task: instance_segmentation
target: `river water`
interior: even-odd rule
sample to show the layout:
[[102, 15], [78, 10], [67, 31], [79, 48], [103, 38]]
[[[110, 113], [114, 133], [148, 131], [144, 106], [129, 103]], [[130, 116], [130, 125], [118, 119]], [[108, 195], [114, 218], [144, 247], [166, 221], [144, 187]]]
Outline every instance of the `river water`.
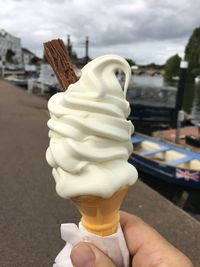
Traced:
[[[176, 205], [183, 209], [190, 214], [195, 218], [200, 221], [200, 195], [198, 190], [183, 188], [179, 186], [173, 184], [169, 184], [153, 177], [140, 173], [140, 179], [172, 202]], [[200, 123], [200, 84], [195, 84], [187, 83], [185, 87], [182, 109], [186, 112], [192, 116], [192, 123], [196, 124]], [[164, 87], [173, 87], [176, 94], [176, 89], [178, 85], [176, 81], [170, 84], [165, 83], [162, 76], [152, 76], [154, 77], [144, 75], [140, 76], [133, 75], [131, 83], [131, 88], [128, 90], [137, 90], [138, 88], [148, 90], [152, 90], [153, 87], [162, 89]], [[174, 104], [174, 99], [170, 100], [173, 102], [172, 105]], [[139, 131], [136, 127], [136, 131]], [[146, 133], [149, 134], [148, 130]], [[158, 92], [158, 90], [154, 92]]]

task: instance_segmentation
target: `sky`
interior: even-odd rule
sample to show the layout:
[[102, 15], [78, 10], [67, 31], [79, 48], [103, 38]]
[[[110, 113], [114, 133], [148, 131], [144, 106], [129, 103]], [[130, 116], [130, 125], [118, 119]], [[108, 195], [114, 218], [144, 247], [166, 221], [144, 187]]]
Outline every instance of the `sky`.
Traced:
[[34, 52], [41, 57], [43, 53], [43, 43], [52, 39], [62, 38], [66, 43], [68, 33], [70, 36], [74, 51], [82, 58], [85, 54], [85, 38], [89, 35], [89, 56], [92, 58], [107, 54], [117, 54], [127, 58], [131, 58], [138, 64], [148, 64], [154, 62], [158, 64], [164, 64], [167, 59], [174, 54], [178, 54], [184, 58], [184, 50], [190, 36], [195, 28], [200, 26], [200, 0], [0, 0], [0, 28], [5, 30], [13, 35], [21, 38], [22, 46]]

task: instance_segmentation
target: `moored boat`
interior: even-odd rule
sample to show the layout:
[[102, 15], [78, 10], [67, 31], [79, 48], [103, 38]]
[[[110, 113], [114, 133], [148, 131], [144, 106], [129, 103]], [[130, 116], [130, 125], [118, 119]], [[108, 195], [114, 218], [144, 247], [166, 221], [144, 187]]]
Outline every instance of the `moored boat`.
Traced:
[[[177, 140], [179, 145], [186, 149], [186, 148], [192, 150], [197, 153], [200, 153], [200, 127], [198, 126], [186, 126], [180, 128]], [[168, 130], [155, 131], [153, 134], [154, 137], [162, 139], [165, 142], [175, 143], [176, 139], [177, 129], [166, 129]]]
[[170, 125], [173, 119], [174, 114], [175, 102], [177, 90], [175, 87], [165, 86], [160, 87], [155, 85], [149, 86], [139, 85], [132, 83], [129, 88], [127, 92], [127, 99], [130, 103], [131, 111], [129, 118], [135, 124], [143, 122], [152, 123], [156, 122], [156, 124], [160, 123], [164, 123]]
[[199, 137], [192, 135], [186, 135], [185, 139], [187, 144], [192, 145], [190, 146], [194, 146], [200, 148], [200, 137]]
[[193, 188], [200, 189], [200, 154], [196, 153], [191, 150], [182, 148], [172, 144], [166, 142], [158, 141], [148, 136], [136, 133], [132, 137], [132, 141], [134, 148], [133, 152], [129, 160], [138, 170], [165, 181], [171, 183], [179, 184], [180, 185]]

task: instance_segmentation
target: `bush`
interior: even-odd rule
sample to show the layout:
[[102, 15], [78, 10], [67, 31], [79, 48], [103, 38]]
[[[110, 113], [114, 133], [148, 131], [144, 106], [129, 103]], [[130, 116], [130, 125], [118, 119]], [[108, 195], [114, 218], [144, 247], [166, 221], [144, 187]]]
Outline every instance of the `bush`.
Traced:
[[166, 81], [170, 81], [172, 80], [174, 76], [179, 76], [179, 72], [181, 59], [177, 54], [169, 58], [166, 62], [164, 70], [165, 70], [164, 78]]
[[198, 75], [200, 75], [200, 27], [194, 30], [191, 36], [185, 49], [185, 53], [186, 59], [189, 63], [188, 74], [189, 72], [189, 78], [193, 79]]

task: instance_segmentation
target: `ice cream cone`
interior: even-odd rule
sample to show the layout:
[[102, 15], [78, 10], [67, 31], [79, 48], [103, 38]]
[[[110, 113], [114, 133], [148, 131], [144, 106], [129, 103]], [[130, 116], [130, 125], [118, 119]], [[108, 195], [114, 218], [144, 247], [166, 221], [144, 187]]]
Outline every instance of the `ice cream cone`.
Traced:
[[101, 197], [91, 196], [88, 195], [75, 197], [71, 199], [75, 204], [79, 210], [82, 216], [81, 222], [86, 229], [90, 232], [95, 234], [99, 236], [108, 236], [114, 234], [117, 230], [120, 217], [119, 212], [120, 207], [123, 200], [128, 190], [128, 186], [122, 187], [109, 198], [106, 199]]

